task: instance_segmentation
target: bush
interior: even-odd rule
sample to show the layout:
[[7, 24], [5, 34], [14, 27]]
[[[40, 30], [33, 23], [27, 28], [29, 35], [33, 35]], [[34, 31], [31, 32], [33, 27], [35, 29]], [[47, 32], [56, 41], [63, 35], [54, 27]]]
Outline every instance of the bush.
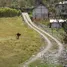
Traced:
[[63, 38], [64, 43], [67, 44], [67, 34], [65, 34]]
[[21, 12], [22, 11], [10, 8], [0, 8], [0, 17], [10, 17], [19, 16]]

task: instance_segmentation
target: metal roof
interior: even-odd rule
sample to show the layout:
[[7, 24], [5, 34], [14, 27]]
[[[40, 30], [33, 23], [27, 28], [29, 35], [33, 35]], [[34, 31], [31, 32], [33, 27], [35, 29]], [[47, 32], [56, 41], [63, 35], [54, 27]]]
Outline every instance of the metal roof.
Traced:
[[66, 20], [60, 19], [50, 19], [50, 23], [55, 23], [60, 22], [61, 23], [66, 22]]

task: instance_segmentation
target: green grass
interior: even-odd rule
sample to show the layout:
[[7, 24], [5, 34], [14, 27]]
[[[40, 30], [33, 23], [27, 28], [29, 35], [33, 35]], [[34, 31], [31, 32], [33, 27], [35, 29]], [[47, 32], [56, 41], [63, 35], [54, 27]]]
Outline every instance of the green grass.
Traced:
[[[15, 17], [11, 18], [0, 18], [0, 67], [18, 67], [19, 64], [22, 63], [32, 56], [32, 55], [37, 53], [37, 51], [39, 51], [40, 46], [43, 46], [44, 44], [43, 40], [41, 39], [39, 34], [26, 25], [24, 23], [21, 17]], [[19, 33], [17, 32], [21, 33], [21, 36], [19, 40], [16, 39], [16, 33]]]
[[47, 26], [49, 26], [49, 22], [47, 18], [46, 20], [40, 20], [39, 23], [41, 23]]
[[36, 60], [36, 61], [30, 64], [29, 67], [62, 67], [62, 65], [52, 64], [47, 63], [43, 62], [40, 61], [42, 60]]

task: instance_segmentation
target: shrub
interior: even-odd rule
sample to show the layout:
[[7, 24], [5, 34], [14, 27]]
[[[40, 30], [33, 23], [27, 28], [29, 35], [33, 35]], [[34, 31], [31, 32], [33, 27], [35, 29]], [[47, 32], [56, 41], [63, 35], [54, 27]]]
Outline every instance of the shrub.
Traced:
[[67, 34], [65, 34], [63, 38], [64, 43], [67, 44]]
[[21, 12], [22, 11], [10, 8], [0, 8], [0, 17], [10, 17], [19, 16]]

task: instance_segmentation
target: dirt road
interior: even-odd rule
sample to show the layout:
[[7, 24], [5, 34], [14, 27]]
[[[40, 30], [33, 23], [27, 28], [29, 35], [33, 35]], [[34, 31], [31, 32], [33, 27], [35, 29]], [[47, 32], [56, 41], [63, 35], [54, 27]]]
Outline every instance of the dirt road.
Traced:
[[[37, 26], [36, 24], [34, 24], [34, 22], [31, 21], [30, 17], [29, 17], [28, 13], [22, 13], [22, 16], [23, 16], [24, 20], [28, 24], [28, 26], [30, 26], [31, 28], [38, 32], [41, 36], [43, 36], [43, 37], [47, 41], [47, 45], [46, 48], [42, 51], [41, 52], [37, 53], [38, 54], [31, 58], [23, 64], [23, 66], [22, 66], [22, 64], [20, 65], [20, 67], [28, 67], [28, 64], [32, 63], [34, 61], [42, 56], [41, 56], [44, 55], [44, 53], [48, 52], [48, 50], [50, 50], [51, 47], [52, 47], [52, 44], [48, 38], [47, 36], [48, 36], [53, 39], [57, 44], [58, 45], [58, 52], [55, 54], [56, 57], [59, 57], [61, 55], [61, 52], [63, 51], [63, 44], [60, 43], [57, 39], [50, 35], [51, 35]], [[47, 36], [46, 35], [47, 35]]]

